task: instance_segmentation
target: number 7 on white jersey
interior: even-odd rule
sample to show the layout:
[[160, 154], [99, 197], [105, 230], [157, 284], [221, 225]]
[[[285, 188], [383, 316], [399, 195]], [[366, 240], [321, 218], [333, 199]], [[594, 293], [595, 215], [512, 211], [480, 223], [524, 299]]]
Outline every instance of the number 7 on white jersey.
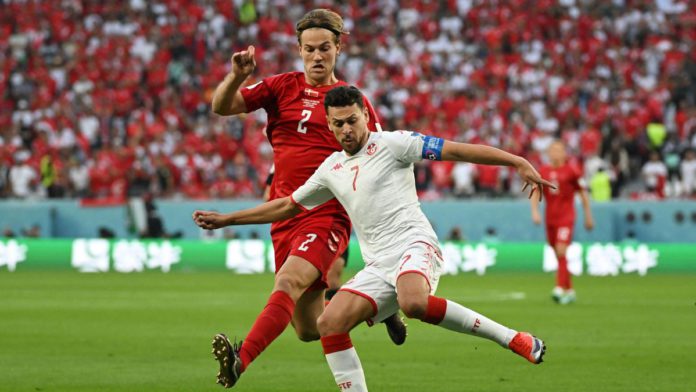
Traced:
[[306, 109], [302, 111], [302, 117], [298, 123], [297, 132], [304, 134], [308, 133], [307, 132], [307, 127], [303, 125], [306, 122], [311, 118], [312, 112], [311, 110], [306, 110]]

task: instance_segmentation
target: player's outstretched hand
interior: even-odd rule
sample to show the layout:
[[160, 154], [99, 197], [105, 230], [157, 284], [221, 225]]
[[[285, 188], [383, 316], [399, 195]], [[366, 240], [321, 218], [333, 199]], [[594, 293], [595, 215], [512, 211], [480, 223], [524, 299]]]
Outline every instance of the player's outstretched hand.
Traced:
[[218, 212], [212, 211], [203, 211], [197, 210], [193, 213], [192, 217], [195, 223], [200, 227], [204, 229], [211, 230], [216, 229], [227, 226], [226, 220], [226, 216]]
[[542, 200], [543, 190], [543, 186], [548, 186], [554, 189], [557, 189], [552, 183], [547, 180], [543, 179], [534, 167], [527, 160], [522, 158], [520, 162], [517, 166], [518, 173], [525, 185], [522, 189], [523, 193], [528, 187], [532, 186], [529, 193], [529, 199], [533, 196], [536, 191], [540, 202]]
[[231, 59], [232, 64], [235, 75], [239, 75], [245, 77], [249, 76], [253, 72], [255, 68], [256, 64], [254, 56], [255, 50], [254, 46], [249, 46], [246, 50], [234, 53]]

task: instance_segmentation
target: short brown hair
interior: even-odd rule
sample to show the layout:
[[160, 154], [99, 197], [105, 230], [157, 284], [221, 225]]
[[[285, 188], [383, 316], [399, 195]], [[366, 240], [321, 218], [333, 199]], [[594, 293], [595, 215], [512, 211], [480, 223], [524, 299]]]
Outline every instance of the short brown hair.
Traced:
[[328, 9], [315, 9], [306, 13], [296, 24], [296, 33], [299, 43], [301, 43], [301, 35], [304, 30], [311, 28], [322, 28], [330, 31], [336, 36], [334, 41], [337, 45], [340, 41], [340, 36], [343, 34], [348, 34], [350, 33], [344, 30], [344, 25], [342, 17], [337, 13]]

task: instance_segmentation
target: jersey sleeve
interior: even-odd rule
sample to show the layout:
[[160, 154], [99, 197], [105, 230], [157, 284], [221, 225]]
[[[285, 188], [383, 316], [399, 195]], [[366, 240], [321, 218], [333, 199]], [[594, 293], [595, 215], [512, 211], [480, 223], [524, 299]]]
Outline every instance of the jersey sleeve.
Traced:
[[388, 147], [399, 161], [406, 163], [410, 163], [419, 161], [423, 159], [434, 160], [441, 160], [441, 156], [444, 140], [440, 138], [423, 135], [417, 132], [401, 131], [395, 131], [393, 132], [383, 132], [382, 137]]
[[323, 163], [305, 183], [292, 193], [291, 198], [302, 210], [310, 210], [319, 206], [334, 198], [333, 194], [324, 182], [322, 173], [325, 166]]
[[382, 132], [381, 124], [379, 122], [379, 118], [374, 108], [369, 100], [364, 96], [364, 104], [368, 111], [369, 117], [368, 128], [372, 131], [378, 132]]
[[260, 82], [241, 88], [240, 91], [244, 99], [248, 113], [255, 111], [261, 108], [267, 109], [275, 105], [277, 95], [275, 91], [283, 76], [282, 74], [265, 78]]

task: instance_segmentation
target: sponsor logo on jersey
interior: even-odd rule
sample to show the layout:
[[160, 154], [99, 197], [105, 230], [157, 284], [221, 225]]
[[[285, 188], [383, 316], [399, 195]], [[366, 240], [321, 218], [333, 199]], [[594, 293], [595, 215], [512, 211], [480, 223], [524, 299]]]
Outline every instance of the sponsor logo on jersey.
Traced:
[[308, 88], [305, 88], [304, 90], [304, 94], [310, 97], [313, 97], [318, 98], [319, 96], [319, 92]]
[[338, 170], [344, 167], [343, 166], [340, 162], [336, 164], [332, 167], [332, 169], [330, 170], [334, 171]]
[[255, 88], [261, 84], [263, 82], [259, 81], [261, 82], [258, 82], [252, 85], [246, 87], [247, 90], [251, 90]]
[[367, 148], [367, 155], [372, 155], [377, 151], [377, 147], [376, 143], [371, 143]]

